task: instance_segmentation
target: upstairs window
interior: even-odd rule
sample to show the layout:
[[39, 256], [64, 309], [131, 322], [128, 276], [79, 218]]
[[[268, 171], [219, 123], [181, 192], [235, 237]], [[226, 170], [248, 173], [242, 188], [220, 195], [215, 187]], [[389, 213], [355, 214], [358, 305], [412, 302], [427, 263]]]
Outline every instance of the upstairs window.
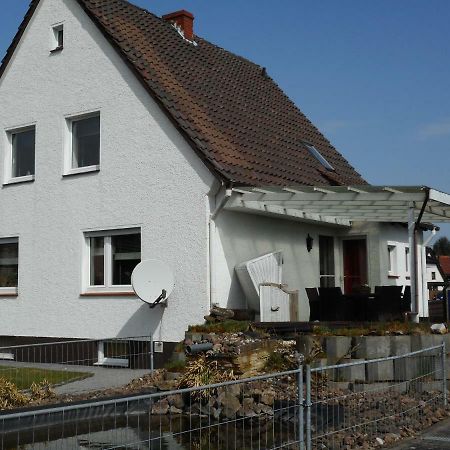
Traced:
[[73, 118], [69, 118], [67, 122], [69, 134], [68, 140], [68, 147], [66, 153], [66, 174], [78, 173], [99, 170], [100, 166], [100, 113], [95, 113], [87, 116]]
[[62, 50], [64, 46], [64, 29], [62, 24], [51, 27], [53, 28], [52, 29], [52, 47], [51, 52], [54, 52]]
[[13, 295], [17, 294], [18, 278], [18, 238], [10, 238], [8, 239], [0, 239], [0, 295]]
[[313, 145], [306, 142], [303, 142], [303, 143], [313, 157], [319, 161], [321, 165], [325, 167], [327, 170], [331, 171], [335, 171], [334, 167], [328, 162], [325, 158]]
[[8, 132], [9, 149], [5, 166], [5, 183], [11, 183], [25, 181], [30, 181], [34, 180], [35, 170], [35, 126], [28, 127], [14, 130]]

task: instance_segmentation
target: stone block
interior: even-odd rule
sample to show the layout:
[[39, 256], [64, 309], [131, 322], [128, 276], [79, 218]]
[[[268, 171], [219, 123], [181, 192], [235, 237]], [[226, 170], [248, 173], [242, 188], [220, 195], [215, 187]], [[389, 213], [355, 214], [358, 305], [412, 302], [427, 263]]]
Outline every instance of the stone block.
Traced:
[[384, 392], [388, 393], [390, 388], [391, 384], [386, 382], [379, 382], [375, 383], [350, 383], [349, 389], [354, 392], [374, 392], [372, 393], [379, 392]]
[[319, 336], [307, 335], [301, 335], [296, 338], [296, 348], [298, 352], [307, 357], [311, 354], [313, 350], [316, 351], [316, 349], [323, 348], [323, 338]]
[[366, 336], [355, 338], [355, 345], [353, 346], [357, 347], [355, 354], [356, 354], [356, 358], [370, 359], [374, 359], [386, 357], [390, 355], [390, 336]]
[[367, 382], [373, 382], [390, 381], [394, 379], [394, 367], [393, 360], [388, 360], [386, 361], [382, 361], [374, 363], [367, 363]]
[[328, 361], [327, 358], [320, 358], [313, 360], [310, 365], [311, 365], [311, 368], [320, 368], [325, 367], [328, 365]]
[[336, 362], [346, 357], [350, 357], [349, 353], [352, 347], [352, 338], [343, 336], [330, 336], [325, 339], [325, 348], [328, 360], [330, 364], [336, 364]]
[[407, 358], [400, 358], [393, 361], [394, 363], [394, 379], [397, 381], [407, 381], [416, 377], [417, 373], [417, 362], [415, 359]]
[[414, 384], [414, 388], [416, 392], [423, 393], [433, 393], [442, 392], [443, 388], [442, 382], [438, 381], [424, 381], [422, 382], [418, 382]]
[[[427, 348], [433, 347], [440, 344], [442, 341], [442, 337], [438, 335], [415, 335], [411, 337], [411, 349], [413, 352], [423, 350]], [[429, 355], [434, 354], [438, 354], [440, 350], [434, 350], [427, 353]]]
[[344, 382], [328, 381], [327, 385], [330, 390], [342, 391], [346, 391], [349, 390], [350, 383], [348, 382]]
[[390, 356], [398, 356], [406, 354], [411, 352], [411, 336], [391, 336], [390, 339], [391, 351]]
[[361, 363], [359, 364], [350, 365], [337, 369], [336, 370], [336, 381], [355, 382], [362, 382], [366, 381], [365, 360], [361, 359], [348, 359], [343, 361], [343, 364], [350, 363]]
[[445, 341], [446, 353], [449, 354], [450, 354], [450, 333], [448, 333], [446, 334], [441, 336], [441, 337], [444, 343]]

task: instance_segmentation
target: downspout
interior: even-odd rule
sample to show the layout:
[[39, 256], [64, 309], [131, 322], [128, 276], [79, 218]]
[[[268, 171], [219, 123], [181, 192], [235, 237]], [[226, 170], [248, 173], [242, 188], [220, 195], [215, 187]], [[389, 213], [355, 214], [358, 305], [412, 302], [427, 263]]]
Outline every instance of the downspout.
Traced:
[[412, 283], [415, 285], [413, 291], [414, 297], [412, 300], [414, 306], [413, 311], [417, 313], [416, 317], [414, 318], [415, 322], [419, 322], [419, 300], [418, 279], [419, 281], [418, 274], [417, 233], [424, 213], [430, 197], [430, 188], [425, 186], [425, 198], [421, 209], [418, 217], [414, 225], [412, 240], [412, 244], [413, 248], [411, 249], [414, 260], [413, 261], [414, 267]]
[[[217, 301], [217, 296], [215, 260], [216, 236], [216, 226], [215, 221], [217, 217], [224, 207], [225, 207], [232, 195], [232, 191], [231, 186], [225, 189], [224, 194], [209, 217], [209, 266], [210, 302], [210, 309]], [[221, 190], [219, 190], [215, 197], [217, 204], [217, 196], [220, 194]]]

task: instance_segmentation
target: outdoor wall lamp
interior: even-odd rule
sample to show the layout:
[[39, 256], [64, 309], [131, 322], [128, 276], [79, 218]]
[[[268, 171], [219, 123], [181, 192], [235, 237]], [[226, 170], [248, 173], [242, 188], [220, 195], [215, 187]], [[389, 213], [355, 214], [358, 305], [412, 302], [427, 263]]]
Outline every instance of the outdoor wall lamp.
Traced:
[[312, 252], [311, 251], [313, 247], [313, 243], [314, 239], [311, 237], [309, 233], [308, 234], [306, 238], [306, 247], [308, 252]]

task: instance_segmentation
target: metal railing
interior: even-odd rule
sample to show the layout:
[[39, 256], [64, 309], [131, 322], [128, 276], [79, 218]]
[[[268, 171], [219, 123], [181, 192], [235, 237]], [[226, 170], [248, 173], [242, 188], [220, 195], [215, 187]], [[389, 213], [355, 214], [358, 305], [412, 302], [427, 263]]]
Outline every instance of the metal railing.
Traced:
[[423, 420], [426, 416], [430, 417], [435, 409], [447, 406], [447, 381], [445, 344], [401, 355], [369, 360], [355, 361], [343, 364], [313, 368], [306, 366], [306, 450], [321, 448], [357, 448], [365, 442], [375, 442], [377, 438], [383, 441], [387, 435], [396, 440], [405, 431], [417, 431], [423, 428]]
[[407, 427], [416, 432], [427, 423], [422, 419], [436, 410], [447, 406], [447, 380], [445, 354], [445, 346], [441, 345], [399, 356], [320, 367], [301, 366], [294, 370], [204, 386], [123, 397], [104, 399], [18, 411], [5, 411], [0, 414], [0, 450], [21, 449], [144, 449], [282, 449], [357, 448], [361, 442], [369, 442]]
[[12, 383], [20, 390], [29, 390], [33, 384], [45, 383], [49, 385], [59, 393], [72, 393], [111, 387], [118, 383], [126, 384], [126, 380], [130, 381], [134, 377], [153, 369], [153, 359], [154, 355], [152, 338], [147, 336], [118, 338], [106, 338], [95, 340], [73, 340], [0, 347], [0, 378]]

